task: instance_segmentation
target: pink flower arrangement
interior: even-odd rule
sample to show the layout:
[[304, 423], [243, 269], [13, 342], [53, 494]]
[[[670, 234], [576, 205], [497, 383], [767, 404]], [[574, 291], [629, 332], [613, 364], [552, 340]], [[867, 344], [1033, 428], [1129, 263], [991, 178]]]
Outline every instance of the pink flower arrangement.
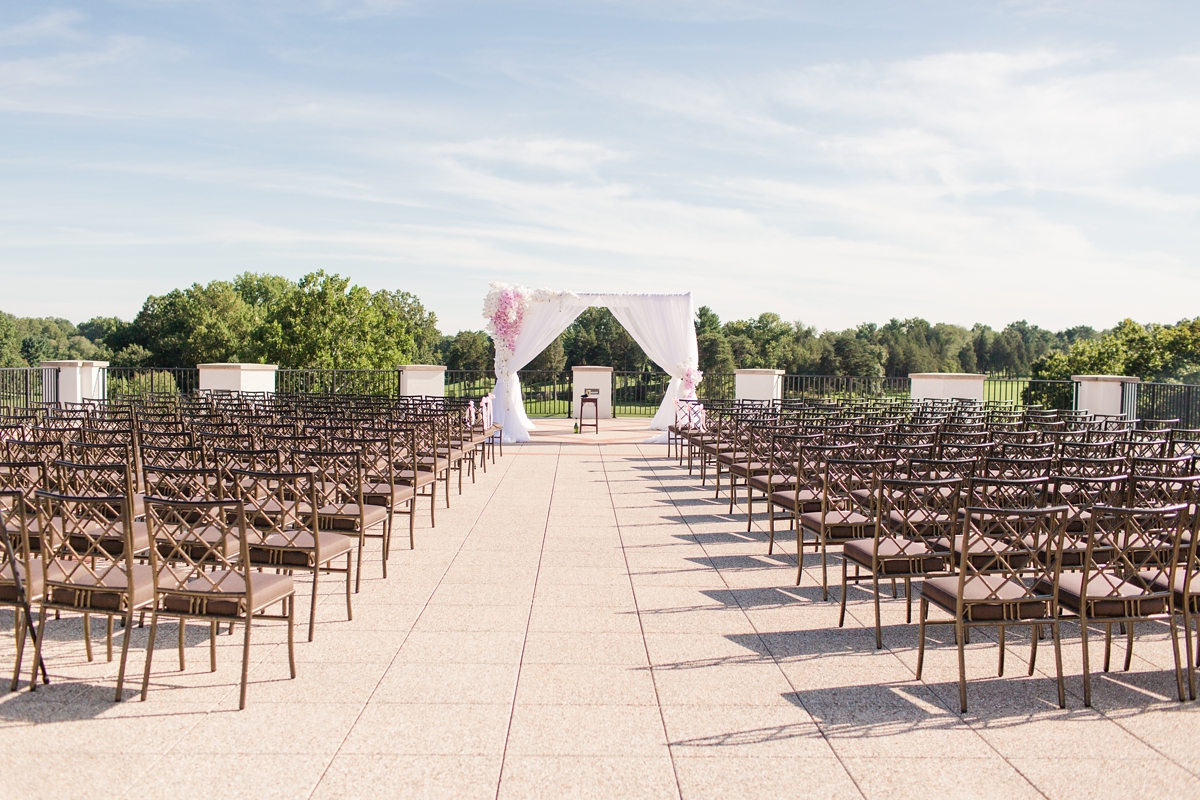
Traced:
[[689, 395], [694, 393], [696, 388], [703, 378], [703, 372], [692, 366], [687, 366], [684, 370], [684, 374], [681, 381], [682, 388], [684, 393]]

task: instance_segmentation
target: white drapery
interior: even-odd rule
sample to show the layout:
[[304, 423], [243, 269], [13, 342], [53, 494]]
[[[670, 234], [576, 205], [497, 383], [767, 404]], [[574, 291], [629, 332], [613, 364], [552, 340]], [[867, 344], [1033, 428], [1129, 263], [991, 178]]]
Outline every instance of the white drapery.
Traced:
[[663, 400], [650, 426], [654, 430], [665, 430], [674, 422], [676, 398], [695, 399], [695, 389], [685, 392], [682, 388], [685, 371], [698, 367], [698, 353], [694, 327], [691, 294], [659, 294], [569, 293], [555, 294], [552, 300], [528, 303], [513, 353], [504, 364], [498, 355], [495, 365], [496, 373], [494, 420], [503, 427], [503, 439], [506, 444], [530, 441], [529, 431], [535, 428], [525, 412], [518, 372], [538, 355], [589, 306], [606, 306], [651, 360], [671, 377]]
[[650, 426], [654, 430], [665, 430], [674, 422], [676, 398], [695, 399], [694, 388], [681, 395], [682, 381], [688, 368], [696, 368], [698, 364], [698, 352], [694, 326], [691, 293], [673, 295], [659, 294], [606, 294], [580, 295], [593, 300], [592, 305], [605, 305], [651, 360], [667, 373], [671, 378], [663, 400]]
[[492, 414], [495, 422], [503, 426], [503, 439], [505, 443], [526, 442], [530, 440], [528, 431], [535, 427], [525, 412], [520, 382], [517, 372], [535, 358], [567, 328], [589, 305], [588, 301], [570, 293], [560, 293], [551, 301], [530, 303], [524, 317], [520, 333], [512, 356], [503, 365], [498, 356], [495, 364], [496, 384], [493, 390], [497, 400]]

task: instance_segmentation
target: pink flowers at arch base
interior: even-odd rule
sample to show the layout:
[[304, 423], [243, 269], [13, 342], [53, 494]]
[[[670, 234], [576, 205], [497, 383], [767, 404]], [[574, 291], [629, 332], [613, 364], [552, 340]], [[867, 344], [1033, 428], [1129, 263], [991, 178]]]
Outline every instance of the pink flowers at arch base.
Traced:
[[696, 388], [702, 380], [703, 376], [703, 372], [692, 366], [687, 366], [684, 371], [684, 374], [681, 381], [681, 387], [685, 395], [694, 394]]

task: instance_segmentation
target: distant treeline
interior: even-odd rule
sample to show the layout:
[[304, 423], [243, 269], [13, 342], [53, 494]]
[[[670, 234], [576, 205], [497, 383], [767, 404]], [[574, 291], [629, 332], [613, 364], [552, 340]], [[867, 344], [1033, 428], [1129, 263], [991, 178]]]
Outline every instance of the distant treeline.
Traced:
[[[266, 362], [290, 368], [384, 369], [407, 363], [442, 363], [452, 369], [489, 370], [495, 355], [491, 340], [480, 330], [442, 336], [435, 317], [409, 292], [366, 289], [339, 275], [317, 271], [295, 281], [280, 276], [246, 273], [230, 281], [216, 281], [149, 297], [133, 321], [101, 316], [77, 325], [60, 318], [21, 318], [0, 312], [0, 366], [35, 365], [43, 360], [100, 359], [118, 366], [188, 366], [209, 362]], [[970, 328], [916, 318], [864, 324], [841, 331], [824, 331], [766, 312], [753, 319], [724, 322], [707, 306], [700, 308], [695, 320], [702, 371], [719, 373], [741, 368], [777, 368], [795, 374], [902, 376], [915, 372], [982, 372], [997, 375], [1064, 379], [1073, 374], [1128, 374], [1146, 379], [1200, 382], [1200, 317], [1165, 326], [1125, 320], [1105, 332], [1082, 326], [1054, 332], [1018, 320], [998, 331], [979, 323]], [[630, 371], [653, 370], [653, 364], [606, 308], [591, 308], [586, 311], [527, 368], [558, 371], [577, 365], [602, 365]]]

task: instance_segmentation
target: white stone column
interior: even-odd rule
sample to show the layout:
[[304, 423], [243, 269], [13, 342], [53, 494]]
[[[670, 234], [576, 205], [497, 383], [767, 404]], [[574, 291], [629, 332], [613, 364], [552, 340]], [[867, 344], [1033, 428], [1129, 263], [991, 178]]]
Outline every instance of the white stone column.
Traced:
[[984, 400], [984, 382], [987, 375], [966, 373], [910, 373], [910, 394], [913, 400], [928, 399], [963, 399]]
[[1086, 410], [1095, 415], [1120, 416], [1124, 413], [1129, 418], [1136, 416], [1136, 409], [1121, 409], [1125, 384], [1140, 384], [1140, 379], [1136, 377], [1103, 375], [1074, 375], [1071, 379], [1077, 383], [1075, 410]]
[[109, 365], [109, 361], [94, 361], [67, 360], [63, 361], [40, 361], [40, 368], [55, 368], [59, 369], [58, 402], [79, 404], [89, 399], [100, 400], [106, 399], [106, 378], [105, 370]]
[[445, 397], [445, 377], [446, 367], [439, 365], [414, 365], [399, 366], [400, 374], [400, 395], [405, 396], [422, 396]]
[[572, 368], [573, 378], [573, 390], [572, 417], [578, 420], [580, 407], [580, 400], [587, 389], [595, 390], [598, 394], [598, 405], [599, 417], [603, 419], [609, 419], [613, 418], [612, 398], [613, 369], [609, 367], [593, 366], [576, 366]]
[[736, 369], [735, 374], [735, 399], [740, 400], [770, 401], [782, 399], [782, 394], [784, 370], [772, 369]]
[[274, 393], [277, 365], [270, 364], [208, 363], [199, 365], [199, 390], [242, 392], [257, 392]]

